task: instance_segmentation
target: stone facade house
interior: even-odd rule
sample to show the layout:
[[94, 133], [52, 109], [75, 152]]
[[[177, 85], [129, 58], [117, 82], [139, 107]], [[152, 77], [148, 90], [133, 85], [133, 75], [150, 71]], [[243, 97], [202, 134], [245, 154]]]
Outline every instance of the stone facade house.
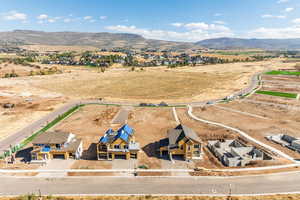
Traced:
[[165, 154], [169, 155], [169, 156], [172, 161], [172, 156], [182, 156], [184, 160], [201, 159], [202, 157], [202, 142], [201, 140], [195, 132], [190, 128], [184, 125], [181, 124], [176, 127], [168, 131], [167, 134], [168, 137], [162, 140], [160, 140], [159, 144], [159, 148], [160, 156], [167, 155]]

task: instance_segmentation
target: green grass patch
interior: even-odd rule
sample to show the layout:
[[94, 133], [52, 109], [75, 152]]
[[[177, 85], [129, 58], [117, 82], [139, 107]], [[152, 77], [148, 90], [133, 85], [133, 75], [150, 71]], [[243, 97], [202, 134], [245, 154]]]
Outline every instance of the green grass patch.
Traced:
[[275, 96], [290, 98], [297, 98], [297, 94], [293, 93], [275, 92], [277, 91], [266, 91], [260, 90], [255, 92], [258, 94], [261, 94]]
[[300, 75], [300, 72], [298, 71], [284, 71], [275, 70], [271, 71], [264, 73], [267, 75]]

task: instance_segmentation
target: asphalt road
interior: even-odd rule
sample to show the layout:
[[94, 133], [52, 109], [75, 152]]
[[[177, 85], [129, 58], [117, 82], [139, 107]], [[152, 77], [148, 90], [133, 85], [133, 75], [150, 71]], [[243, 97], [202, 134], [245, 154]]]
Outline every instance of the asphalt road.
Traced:
[[40, 190], [43, 195], [68, 194], [126, 194], [188, 194], [228, 194], [230, 186], [233, 194], [264, 194], [275, 193], [300, 192], [300, 173], [291, 172], [291, 173], [242, 177], [228, 177], [224, 178], [220, 177], [180, 177], [182, 178], [174, 177], [82, 177], [60, 178], [50, 179], [52, 178], [42, 178], [30, 177], [26, 178], [6, 177], [1, 177], [0, 186], [0, 195], [18, 195], [32, 193], [36, 193]]

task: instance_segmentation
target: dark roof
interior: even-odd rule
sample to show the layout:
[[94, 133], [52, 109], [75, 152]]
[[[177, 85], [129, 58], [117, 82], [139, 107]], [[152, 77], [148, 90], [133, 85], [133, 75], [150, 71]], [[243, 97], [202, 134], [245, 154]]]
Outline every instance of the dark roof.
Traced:
[[194, 132], [194, 130], [184, 125], [178, 125], [181, 126], [184, 133], [187, 138], [193, 140], [197, 142], [202, 142], [198, 135]]
[[159, 145], [160, 147], [164, 147], [169, 145], [169, 140], [170, 139], [166, 138], [164, 139], [163, 139], [159, 141]]
[[190, 128], [184, 125], [181, 124], [176, 127], [177, 128], [171, 129], [168, 132], [169, 145], [174, 145], [176, 144], [182, 139], [185, 137], [189, 139], [200, 143], [201, 141], [201, 140], [195, 132]]
[[167, 134], [168, 134], [169, 144], [172, 145], [176, 144], [178, 141], [178, 139], [180, 135], [182, 132], [182, 130], [174, 128], [175, 129], [170, 129]]
[[53, 131], [55, 132], [46, 132], [39, 135], [34, 139], [32, 143], [35, 144], [61, 144], [67, 141], [68, 137], [69, 137], [70, 133], [58, 131]]

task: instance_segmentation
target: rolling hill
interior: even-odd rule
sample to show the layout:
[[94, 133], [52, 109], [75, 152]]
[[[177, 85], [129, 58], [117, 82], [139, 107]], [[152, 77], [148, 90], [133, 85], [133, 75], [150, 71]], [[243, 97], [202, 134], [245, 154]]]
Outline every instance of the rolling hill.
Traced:
[[192, 43], [176, 42], [167, 41], [159, 40], [146, 39], [139, 35], [134, 34], [120, 33], [108, 33], [104, 32], [100, 33], [73, 32], [45, 32], [41, 31], [19, 30], [8, 32], [0, 32], [0, 44], [28, 45], [55, 45], [78, 46], [91, 46], [99, 48], [104, 48], [108, 49], [113, 48], [127, 48], [140, 49], [145, 48], [162, 49], [185, 50], [193, 48], [199, 48], [199, 46]]
[[254, 49], [275, 50], [300, 50], [300, 38], [298, 39], [250, 39], [230, 38], [217, 38], [213, 39], [209, 39], [200, 41], [195, 44], [208, 48], [217, 49]]

